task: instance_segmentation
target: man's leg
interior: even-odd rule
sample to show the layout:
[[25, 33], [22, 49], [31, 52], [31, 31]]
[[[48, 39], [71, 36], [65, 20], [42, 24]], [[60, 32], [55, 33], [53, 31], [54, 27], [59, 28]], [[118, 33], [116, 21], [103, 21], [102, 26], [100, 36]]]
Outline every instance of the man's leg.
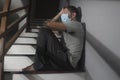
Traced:
[[52, 67], [54, 69], [65, 69], [65, 70], [69, 69], [73, 69], [73, 68], [70, 63], [68, 59], [67, 50], [67, 48], [63, 46], [63, 43], [62, 45], [56, 37], [51, 30], [43, 29], [45, 30], [43, 30], [46, 37], [45, 36], [45, 40], [46, 46], [44, 46], [47, 52], [43, 54], [46, 56], [44, 56], [44, 60], [43, 60], [46, 64], [47, 62], [47, 66], [49, 67]]
[[41, 70], [42, 68], [46, 68], [47, 66], [54, 67], [53, 64], [57, 66], [62, 69], [72, 69], [72, 67], [70, 63], [69, 62], [67, 54], [65, 50], [67, 50], [63, 48], [62, 44], [60, 44], [60, 43], [53, 33], [52, 32], [51, 30], [45, 29], [40, 29], [39, 35], [37, 40], [37, 44], [36, 55], [34, 65], [35, 70]]
[[35, 59], [34, 63], [29, 66], [28, 66], [22, 70], [25, 71], [36, 71], [42, 68], [44, 63], [44, 60], [43, 55], [45, 54], [46, 50], [45, 51], [46, 47], [46, 40], [45, 36], [46, 32], [45, 34], [44, 29], [40, 29], [39, 34], [37, 39], [36, 50]]

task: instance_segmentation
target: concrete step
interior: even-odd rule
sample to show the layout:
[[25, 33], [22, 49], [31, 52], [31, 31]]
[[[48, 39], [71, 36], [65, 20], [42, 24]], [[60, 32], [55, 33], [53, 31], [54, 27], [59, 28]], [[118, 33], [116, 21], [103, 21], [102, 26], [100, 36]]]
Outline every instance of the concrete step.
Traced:
[[21, 37], [17, 38], [17, 39], [14, 44], [36, 44], [37, 42], [35, 38], [19, 38]]
[[38, 33], [39, 31], [39, 29], [31, 29], [31, 32], [34, 32]]
[[5, 56], [4, 61], [4, 72], [21, 72], [23, 68], [24, 68], [32, 64], [33, 62], [29, 57], [25, 56]]
[[26, 33], [21, 33], [20, 37], [38, 37], [38, 34], [36, 33], [24, 32]]
[[31, 26], [31, 29], [39, 29], [43, 27], [44, 26]]
[[12, 45], [10, 49], [8, 51], [6, 55], [35, 55], [35, 50], [36, 52], [35, 48], [34, 48], [30, 45]]
[[22, 74], [13, 74], [13, 79], [11, 80], [85, 80], [86, 74], [84, 73], [78, 72], [80, 73], [58, 73], [52, 74], [54, 73], [50, 74], [24, 74], [26, 75]]

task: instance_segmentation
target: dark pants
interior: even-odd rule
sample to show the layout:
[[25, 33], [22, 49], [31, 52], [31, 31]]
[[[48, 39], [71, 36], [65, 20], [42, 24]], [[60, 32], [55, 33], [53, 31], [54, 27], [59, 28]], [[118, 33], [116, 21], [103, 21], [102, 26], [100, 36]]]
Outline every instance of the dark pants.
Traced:
[[68, 59], [67, 50], [67, 48], [63, 46], [64, 45], [60, 42], [58, 40], [51, 30], [43, 28], [41, 28], [39, 32], [39, 35], [37, 41], [36, 55], [35, 57], [34, 68], [37, 70], [45, 69], [48, 70], [72, 70], [73, 68], [70, 63]]

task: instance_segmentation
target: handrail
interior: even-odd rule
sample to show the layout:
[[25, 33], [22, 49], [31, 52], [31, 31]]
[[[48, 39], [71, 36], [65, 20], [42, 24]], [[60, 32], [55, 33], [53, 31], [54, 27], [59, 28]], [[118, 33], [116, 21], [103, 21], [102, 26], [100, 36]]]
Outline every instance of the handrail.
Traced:
[[26, 9], [30, 6], [28, 5], [26, 5], [26, 6], [14, 9], [10, 10], [9, 9], [8, 15], [21, 10]]
[[[15, 21], [9, 25], [8, 25], [6, 29], [8, 31], [1, 32], [0, 34], [0, 38], [4, 37], [6, 34], [7, 33], [9, 33], [15, 26], [14, 25], [18, 24], [20, 22], [26, 17], [27, 17], [28, 14], [27, 13], [20, 18]], [[5, 15], [8, 16], [5, 14], [9, 14], [9, 15], [13, 13], [14, 12], [24, 9], [28, 8], [28, 4], [27, 6], [22, 7], [8, 11], [2, 13], [4, 17]]]
[[[21, 29], [20, 27], [20, 30], [8, 41], [5, 45], [5, 52], [4, 53], [6, 53], [11, 46], [18, 37], [23, 30], [25, 29], [26, 25], [25, 23]], [[6, 54], [2, 54], [4, 55]]]
[[14, 42], [18, 37], [21, 32], [23, 31], [26, 26], [26, 25], [27, 24], [23, 25], [22, 29], [21, 27], [20, 29], [9, 41], [5, 44], [5, 48], [4, 52], [1, 57], [3, 57], [5, 54], [9, 49]]
[[[26, 26], [30, 24], [28, 23], [27, 22], [29, 22], [30, 18], [29, 14], [31, 13], [27, 12], [30, 11], [30, 5], [25, 5], [25, 6], [14, 9], [10, 9], [12, 10], [8, 9], [10, 8], [11, 0], [5, 0], [4, 7], [3, 6], [3, 11], [0, 11], [1, 22], [0, 27], [0, 46], [1, 44], [0, 49], [0, 65], [1, 63], [0, 68], [0, 80], [2, 80], [3, 77], [1, 76], [5, 74], [3, 74], [4, 62], [4, 57], [6, 53], [18, 37], [23, 30], [27, 27], [29, 26]], [[7, 25], [7, 22], [8, 16], [12, 14], [13, 13], [20, 11], [21, 10], [29, 10], [26, 12], [28, 13], [26, 13], [22, 16], [11, 23], [12, 24]], [[13, 30], [14, 30], [15, 27], [19, 27], [17, 26], [14, 25], [21, 23], [20, 22], [25, 19], [26, 17], [27, 19], [27, 20], [25, 24], [23, 26], [19, 26], [22, 27], [18, 30], [17, 31], [14, 35], [12, 35], [10, 39], [6, 41], [7, 37], [6, 39], [8, 33]]]
[[[108, 48], [106, 47], [108, 46], [106, 46], [101, 42], [97, 39], [91, 34], [87, 31], [86, 33], [87, 35], [86, 39], [91, 45], [98, 53], [107, 63], [120, 77], [120, 62], [119, 64], [120, 58], [114, 54], [114, 52], [113, 52]], [[109, 57], [108, 58], [108, 56], [109, 56]]]
[[[4, 16], [5, 12], [4, 14], [4, 12], [8, 11], [10, 6], [11, 0], [5, 0], [5, 3], [3, 9], [3, 13], [2, 14], [3, 16], [1, 16], [1, 21], [0, 28], [0, 32], [3, 33], [6, 31], [6, 28], [7, 16]], [[1, 68], [0, 74], [1, 78], [0, 76], [0, 80], [2, 80], [3, 76], [2, 78], [3, 74], [3, 64], [4, 66], [3, 62], [4, 60], [2, 59], [5, 57], [2, 57], [3, 52], [4, 54], [5, 41], [5, 37], [4, 39], [5, 34], [4, 36], [0, 38], [0, 46], [1, 44], [0, 51], [0, 57], [1, 65], [0, 70]]]
[[0, 37], [1, 39], [4, 35], [5, 37], [5, 33], [0, 33]]
[[9, 15], [15, 12], [25, 9], [27, 9], [29, 5], [26, 5], [26, 6], [14, 9], [10, 10], [8, 11], [10, 12], [6, 11], [0, 11], [0, 17], [5, 16], [8, 14]]
[[15, 25], [24, 19], [27, 15], [26, 13], [25, 15], [24, 15], [20, 18], [15, 21], [9, 25], [8, 24], [7, 31], [8, 33], [10, 29], [11, 29], [13, 28], [11, 27]]
[[[0, 32], [3, 33], [6, 31], [6, 28], [7, 16], [2, 16], [1, 19], [1, 23]], [[3, 36], [1, 39], [0, 37], [0, 43], [1, 45], [0, 50], [0, 54], [1, 56], [4, 51], [4, 48], [5, 40]], [[4, 9], [3, 7], [3, 12], [8, 11], [10, 6], [11, 0], [5, 0]]]
[[[7, 34], [9, 32], [11, 32], [9, 31], [15, 27], [11, 27], [13, 26], [21, 21], [26, 17], [27, 17], [27, 14], [24, 15], [20, 18], [15, 21], [9, 25], [8, 25], [7, 29]], [[5, 36], [5, 34], [6, 32], [2, 32], [4, 33], [0, 33], [0, 38], [4, 36]]]
[[0, 17], [5, 16], [7, 15], [7, 11], [0, 11]]

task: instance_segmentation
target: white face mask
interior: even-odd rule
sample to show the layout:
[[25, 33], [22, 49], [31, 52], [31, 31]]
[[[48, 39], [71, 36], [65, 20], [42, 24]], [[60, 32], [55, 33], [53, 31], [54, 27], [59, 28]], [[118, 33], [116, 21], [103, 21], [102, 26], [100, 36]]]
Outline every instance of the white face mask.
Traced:
[[71, 21], [72, 20], [68, 17], [68, 13], [64, 14], [62, 14], [61, 17], [61, 21], [64, 23]]

